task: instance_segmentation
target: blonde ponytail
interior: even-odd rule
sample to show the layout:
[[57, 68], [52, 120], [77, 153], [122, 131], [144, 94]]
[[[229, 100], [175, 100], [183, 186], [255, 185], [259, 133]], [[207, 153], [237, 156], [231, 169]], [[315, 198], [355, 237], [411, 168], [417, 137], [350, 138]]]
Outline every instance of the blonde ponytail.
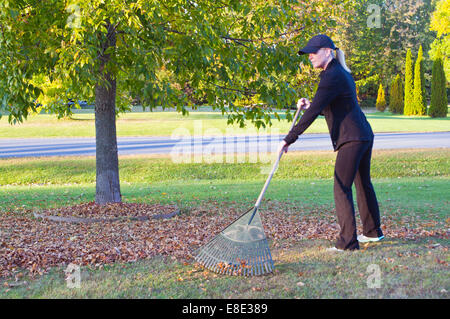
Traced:
[[351, 73], [351, 71], [348, 67], [345, 62], [345, 55], [343, 51], [341, 49], [337, 48], [336, 49], [336, 58], [344, 69], [348, 72]]

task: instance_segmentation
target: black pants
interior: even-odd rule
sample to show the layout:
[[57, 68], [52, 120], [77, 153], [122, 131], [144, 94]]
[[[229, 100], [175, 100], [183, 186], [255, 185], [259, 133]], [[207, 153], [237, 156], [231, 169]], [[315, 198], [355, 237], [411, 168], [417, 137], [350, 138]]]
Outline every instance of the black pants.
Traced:
[[346, 143], [339, 148], [336, 159], [334, 179], [334, 196], [338, 222], [340, 226], [340, 232], [336, 244], [336, 248], [350, 250], [359, 249], [357, 238], [355, 214], [352, 192], [352, 185], [354, 181], [356, 187], [357, 201], [360, 216], [363, 227], [363, 235], [370, 237], [377, 237], [382, 236], [382, 232], [380, 228], [380, 217], [379, 208], [375, 192], [370, 177], [370, 165], [373, 143], [373, 141], [365, 142], [350, 142]]

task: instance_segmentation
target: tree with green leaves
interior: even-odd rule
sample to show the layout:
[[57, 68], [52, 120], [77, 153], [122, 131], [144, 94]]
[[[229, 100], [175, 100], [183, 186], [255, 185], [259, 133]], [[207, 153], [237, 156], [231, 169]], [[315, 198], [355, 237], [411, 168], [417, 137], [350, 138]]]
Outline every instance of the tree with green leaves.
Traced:
[[450, 0], [438, 0], [436, 3], [435, 9], [432, 13], [430, 25], [430, 30], [436, 32], [436, 36], [432, 44], [429, 53], [430, 59], [435, 60], [438, 51], [440, 50], [444, 65], [445, 76], [446, 74], [447, 86], [450, 79]]
[[404, 58], [409, 47], [416, 53], [414, 48], [418, 48], [421, 43], [426, 51], [436, 36], [429, 30], [430, 18], [434, 0], [348, 0], [352, 4], [345, 13], [338, 12], [338, 26], [335, 39], [340, 43], [339, 47], [345, 51], [348, 64], [351, 66], [355, 81], [376, 75], [380, 76], [385, 87], [392, 75], [399, 73], [404, 74]]
[[413, 102], [411, 112], [412, 115], [427, 115], [427, 106], [425, 86], [424, 64], [423, 61], [423, 50], [421, 45], [418, 52], [416, 63], [415, 61], [414, 76]]
[[412, 54], [410, 49], [407, 50], [407, 51], [405, 63], [405, 74], [404, 97], [404, 107], [403, 109], [404, 115], [411, 115], [413, 114], [412, 109], [414, 101], [413, 84], [413, 69]]
[[439, 50], [433, 63], [432, 73], [431, 94], [431, 101], [429, 110], [428, 114], [432, 117], [446, 117], [448, 112], [448, 102], [446, 88], [446, 81], [442, 57]]
[[378, 90], [377, 98], [376, 103], [376, 109], [382, 112], [386, 109], [386, 102], [384, 89], [381, 83], [380, 84]]
[[402, 80], [399, 74], [397, 74], [393, 81], [392, 81], [390, 89], [389, 105], [389, 109], [392, 113], [401, 114], [403, 113], [403, 108], [404, 106], [403, 97], [404, 99]]
[[[236, 122], [243, 126], [247, 120], [259, 127], [269, 123], [271, 114], [280, 119], [279, 112], [285, 112], [288, 119], [292, 119], [291, 112], [285, 108], [294, 105], [298, 96], [293, 82], [297, 74], [300, 60], [306, 62], [307, 57], [299, 57], [296, 52], [311, 36], [328, 27], [329, 19], [321, 19], [340, 6], [345, 6], [345, 1], [337, 1], [331, 6], [320, 1], [262, 0], [224, 0], [220, 1], [157, 0], [3, 0], [0, 4], [0, 112], [9, 114], [9, 122], [22, 121], [41, 104], [44, 111], [64, 116], [72, 114], [67, 99], [95, 102], [96, 160], [96, 203], [121, 202], [115, 118], [119, 113], [129, 111], [131, 101], [138, 97], [151, 109], [157, 106], [175, 109], [184, 114], [188, 113], [187, 107], [197, 108], [191, 102], [197, 98], [206, 101], [209, 105], [227, 115], [230, 123]], [[235, 104], [236, 100], [252, 97], [260, 102], [258, 107], [247, 107]]]

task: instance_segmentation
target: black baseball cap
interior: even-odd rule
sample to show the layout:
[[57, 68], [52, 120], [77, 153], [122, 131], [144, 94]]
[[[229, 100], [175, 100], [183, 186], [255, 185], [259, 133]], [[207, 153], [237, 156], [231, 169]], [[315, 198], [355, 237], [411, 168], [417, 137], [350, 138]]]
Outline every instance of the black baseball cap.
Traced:
[[337, 49], [334, 44], [330, 37], [327, 37], [329, 36], [323, 34], [319, 34], [310, 39], [305, 47], [298, 51], [299, 55], [312, 53], [316, 53], [320, 48], [330, 48], [334, 50], [336, 50]]

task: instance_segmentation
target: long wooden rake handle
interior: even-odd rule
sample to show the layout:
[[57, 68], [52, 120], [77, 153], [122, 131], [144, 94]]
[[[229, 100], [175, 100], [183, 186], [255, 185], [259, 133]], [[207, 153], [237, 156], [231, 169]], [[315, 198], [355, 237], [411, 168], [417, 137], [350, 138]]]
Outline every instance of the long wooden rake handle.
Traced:
[[[280, 151], [275, 162], [269, 175], [259, 196], [255, 204], [255, 208], [253, 213], [248, 223], [249, 224], [250, 224], [262, 200], [267, 189], [274, 174], [278, 167], [278, 165], [283, 153], [283, 150], [280, 150]], [[292, 125], [290, 130], [293, 130], [292, 129], [296, 123], [298, 117], [300, 113], [301, 108], [297, 108], [297, 110], [294, 117]]]

